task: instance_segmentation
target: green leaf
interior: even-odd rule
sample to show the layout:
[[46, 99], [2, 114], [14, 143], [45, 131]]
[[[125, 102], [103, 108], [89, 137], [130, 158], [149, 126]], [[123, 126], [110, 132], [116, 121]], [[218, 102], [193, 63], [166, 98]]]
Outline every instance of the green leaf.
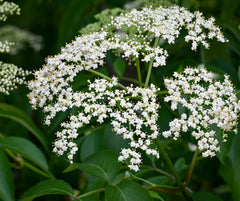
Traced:
[[207, 192], [196, 192], [198, 193], [194, 193], [192, 196], [194, 201], [222, 201], [222, 199], [218, 196], [214, 194]]
[[57, 180], [53, 179], [55, 180], [47, 180], [39, 183], [28, 190], [20, 199], [20, 201], [30, 201], [37, 197], [38, 197], [46, 195], [55, 194], [64, 195], [68, 195], [73, 196], [74, 192], [71, 186], [67, 183], [61, 180]]
[[[231, 79], [233, 83], [238, 84], [238, 76], [236, 70], [236, 68], [226, 60], [224, 59], [216, 59], [212, 61], [209, 65], [211, 65], [215, 66], [219, 69], [223, 71], [225, 73], [229, 74], [231, 77]], [[226, 47], [225, 49], [227, 49]]]
[[180, 177], [182, 177], [186, 176], [188, 170], [188, 166], [186, 164], [185, 158], [181, 157], [182, 158], [177, 158], [179, 159], [175, 162], [174, 166], [178, 173], [179, 173]]
[[81, 147], [81, 153], [80, 151], [81, 160], [84, 160], [89, 156], [94, 153], [99, 151], [103, 149], [104, 141], [103, 132], [104, 127], [102, 127], [94, 129], [91, 133], [86, 136], [85, 135], [85, 139]]
[[163, 185], [174, 185], [174, 182], [176, 182], [172, 179], [166, 176], [158, 175], [159, 176], [154, 176], [149, 178], [148, 181], [154, 184]]
[[48, 150], [47, 141], [45, 137], [41, 131], [39, 129], [25, 113], [21, 110], [16, 107], [13, 106], [5, 103], [0, 103], [0, 117], [4, 117], [9, 118], [19, 123], [29, 130], [29, 131], [33, 133], [35, 137], [39, 140], [46, 149], [47, 150]]
[[239, 192], [240, 186], [240, 157], [239, 159], [240, 151], [240, 145], [239, 147], [240, 141], [240, 136], [239, 134], [235, 136], [232, 143], [232, 146], [228, 155], [228, 160], [225, 161], [227, 161], [220, 169], [220, 173], [221, 175], [227, 183], [231, 190], [234, 200], [236, 201], [240, 200], [240, 190]]
[[10, 164], [7, 157], [3, 151], [1, 149], [0, 152], [0, 199], [6, 201], [11, 201], [15, 200], [14, 197], [14, 186], [12, 172], [10, 166]]
[[71, 41], [74, 37], [78, 31], [86, 22], [90, 20], [88, 16], [92, 16], [93, 19], [93, 14], [96, 13], [97, 5], [98, 5], [98, 1], [94, 0], [82, 1], [75, 0], [71, 1], [67, 1], [63, 2], [61, 6], [64, 6], [65, 11], [62, 16], [59, 25], [58, 43], [59, 47], [63, 46], [66, 42], [67, 41]]
[[23, 138], [17, 137], [8, 137], [0, 139], [0, 148], [5, 148], [17, 153], [21, 155], [32, 162], [37, 165], [41, 168], [47, 172], [49, 172], [48, 170], [48, 166], [47, 161], [45, 157], [38, 147], [37, 147], [31, 142], [30, 141]]
[[113, 131], [113, 127], [109, 124], [108, 124], [105, 129], [104, 134], [104, 146], [106, 149], [110, 149], [118, 153], [120, 152], [122, 148], [125, 148], [129, 146], [129, 140], [125, 139], [124, 139], [119, 135], [118, 135]]
[[105, 193], [106, 199], [108, 201], [148, 201], [152, 201], [152, 199], [147, 191], [139, 184], [135, 182], [131, 181], [124, 181], [117, 185], [118, 186], [107, 185]]
[[118, 76], [122, 77], [125, 71], [126, 67], [125, 61], [121, 58], [118, 58], [114, 61], [113, 66], [114, 70], [117, 74]]
[[155, 199], [158, 200], [164, 201], [164, 200], [157, 192], [153, 191], [149, 191], [150, 196]]
[[186, 163], [185, 158], [182, 157], [180, 158], [175, 162], [174, 166], [177, 171], [181, 171], [183, 169], [187, 168], [187, 167]]
[[216, 139], [218, 140], [219, 144], [218, 144], [220, 147], [220, 151], [216, 153], [216, 154], [218, 158], [222, 164], [225, 164], [226, 158], [230, 150], [233, 138], [235, 134], [234, 133], [230, 133], [228, 136], [227, 140], [225, 143], [222, 139], [223, 133], [223, 131], [215, 125], [212, 125], [210, 128], [214, 130], [215, 132], [216, 130]]
[[90, 195], [92, 196], [88, 196], [83, 198], [80, 198], [76, 201], [101, 201], [98, 197], [97, 195]]
[[78, 163], [74, 163], [75, 166], [85, 172], [89, 174], [105, 180], [109, 182], [110, 181], [116, 176], [120, 168], [120, 165], [117, 159], [118, 157], [115, 153], [109, 150], [104, 150], [106, 151], [101, 151], [93, 154], [90, 156], [80, 164]]

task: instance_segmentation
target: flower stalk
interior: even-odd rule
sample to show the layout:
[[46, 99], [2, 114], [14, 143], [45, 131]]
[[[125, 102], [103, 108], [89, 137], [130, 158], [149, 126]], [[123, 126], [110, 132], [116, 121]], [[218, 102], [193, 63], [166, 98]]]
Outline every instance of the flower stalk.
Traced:
[[193, 156], [189, 170], [187, 176], [185, 180], [184, 185], [187, 186], [190, 180], [194, 167], [195, 163], [197, 159], [198, 153], [199, 151], [197, 147], [196, 149]]
[[[154, 58], [151, 58], [148, 68], [147, 76], [145, 82], [145, 87], [147, 87], [149, 83], [150, 78], [152, 70]], [[159, 40], [159, 37], [156, 37], [155, 40], [153, 47], [154, 48], [156, 48], [158, 44]]]
[[141, 73], [139, 59], [137, 56], [136, 60], [137, 74], [138, 76], [139, 86], [142, 87], [142, 82]]

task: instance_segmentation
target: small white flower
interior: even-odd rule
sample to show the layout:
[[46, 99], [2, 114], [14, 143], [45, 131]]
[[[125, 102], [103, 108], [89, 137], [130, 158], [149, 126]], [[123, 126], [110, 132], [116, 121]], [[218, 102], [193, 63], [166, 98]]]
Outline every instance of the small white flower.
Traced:
[[[180, 119], [175, 119], [169, 123], [170, 129], [162, 133], [163, 136], [167, 138], [173, 136], [175, 140], [180, 136], [180, 132], [190, 132], [190, 129], [194, 129], [191, 132], [192, 136], [198, 141], [198, 147], [204, 157], [208, 156], [213, 157], [220, 149], [218, 145], [218, 141], [216, 138], [216, 132], [210, 129], [212, 125], [216, 126], [224, 132], [229, 132], [236, 129], [238, 114], [240, 110], [239, 103], [233, 89], [233, 86], [229, 79], [229, 77], [225, 75], [225, 79], [222, 83], [213, 79], [215, 74], [207, 71], [202, 65], [201, 68], [186, 68], [182, 74], [174, 72], [174, 79], [165, 79], [165, 85], [168, 90], [169, 94], [164, 100], [168, 102], [171, 101], [172, 109], [177, 109], [178, 104], [180, 104], [188, 110], [190, 114], [184, 113], [182, 114]], [[223, 140], [226, 141], [226, 135], [223, 135]], [[188, 91], [184, 90], [188, 85]]]

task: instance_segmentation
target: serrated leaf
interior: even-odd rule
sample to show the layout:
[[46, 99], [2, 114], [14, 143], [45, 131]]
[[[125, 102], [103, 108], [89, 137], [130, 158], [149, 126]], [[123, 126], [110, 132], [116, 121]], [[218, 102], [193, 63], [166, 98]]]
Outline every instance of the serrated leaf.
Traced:
[[105, 196], [107, 201], [148, 201], [152, 201], [152, 199], [147, 191], [142, 186], [135, 182], [131, 181], [124, 181], [122, 182], [116, 186], [109, 185], [106, 187]]
[[47, 161], [45, 157], [38, 147], [36, 147], [33, 143], [28, 140], [24, 139], [25, 138], [16, 137], [10, 136], [12, 137], [7, 137], [0, 139], [0, 148], [5, 148], [10, 150], [21, 155], [32, 162], [37, 165], [44, 170], [49, 173]]
[[71, 186], [67, 183], [61, 180], [57, 180], [53, 179], [55, 180], [47, 180], [39, 183], [28, 190], [20, 199], [20, 201], [30, 201], [34, 199], [35, 198], [46, 195], [58, 194], [59, 195], [68, 195], [73, 196], [74, 191], [73, 190]]
[[125, 71], [126, 67], [125, 61], [121, 58], [118, 58], [114, 61], [113, 66], [114, 70], [118, 76], [122, 77]]
[[10, 164], [7, 157], [3, 151], [1, 149], [0, 152], [0, 199], [6, 201], [13, 201], [15, 200], [14, 195], [14, 186], [12, 173], [11, 169]]
[[90, 156], [80, 164], [81, 163], [74, 163], [74, 165], [83, 171], [89, 174], [105, 180], [109, 182], [110, 181], [116, 176], [120, 168], [120, 164], [118, 163], [117, 156], [115, 153], [109, 150], [105, 150], [93, 154]]
[[25, 127], [27, 129], [34, 134], [34, 135], [42, 144], [46, 149], [47, 150], [48, 150], [47, 141], [45, 137], [41, 131], [23, 111], [16, 107], [5, 103], [0, 103], [0, 117], [4, 117], [9, 118], [19, 123]]

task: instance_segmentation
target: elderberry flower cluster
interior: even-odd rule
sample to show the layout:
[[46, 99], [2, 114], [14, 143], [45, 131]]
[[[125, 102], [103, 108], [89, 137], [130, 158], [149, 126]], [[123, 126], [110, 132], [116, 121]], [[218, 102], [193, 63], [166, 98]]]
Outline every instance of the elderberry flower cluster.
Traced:
[[24, 71], [24, 70], [12, 64], [10, 64], [4, 63], [0, 61], [0, 93], [9, 94], [9, 92], [17, 87], [17, 84], [26, 84], [25, 81], [25, 75], [26, 77], [29, 73], [28, 71]]
[[101, 124], [107, 119], [111, 119], [111, 123], [116, 134], [130, 140], [130, 148], [126, 149], [122, 149], [121, 154], [118, 161], [129, 160], [129, 168], [133, 170], [137, 171], [141, 162], [141, 154], [136, 150], [142, 150], [147, 153], [145, 154], [159, 156], [158, 152], [154, 149], [150, 148], [153, 139], [157, 138], [158, 134], [158, 128], [156, 123], [158, 116], [157, 111], [159, 107], [156, 101], [156, 92], [157, 90], [153, 84], [150, 88], [134, 88], [131, 86], [124, 89], [116, 89], [117, 85], [117, 79], [113, 77], [112, 81], [108, 81], [105, 79], [96, 79], [93, 83], [89, 83], [88, 92], [72, 92], [69, 89], [69, 95], [62, 100], [62, 105], [56, 105], [52, 106], [51, 111], [58, 110], [65, 110], [65, 106], [70, 108], [75, 107], [81, 108], [77, 115], [72, 115], [69, 117], [69, 121], [61, 123], [62, 130], [57, 132], [57, 139], [55, 142], [53, 151], [62, 156], [65, 151], [68, 151], [68, 158], [72, 163], [73, 156], [78, 149], [76, 144], [74, 141], [78, 136], [78, 129], [93, 122], [93, 120]]
[[[1, 0], [0, 1], [0, 21], [6, 21], [8, 15], [18, 14], [19, 16], [20, 12], [20, 9], [18, 5], [12, 2], [8, 2]], [[12, 42], [4, 41], [0, 41], [0, 51], [1, 53], [8, 52], [10, 51], [10, 47], [14, 44]]]
[[163, 132], [163, 136], [167, 138], [172, 136], [176, 141], [182, 132], [186, 132], [191, 131], [191, 135], [198, 141], [198, 149], [202, 151], [202, 157], [212, 157], [216, 155], [216, 152], [220, 151], [219, 142], [216, 135], [221, 135], [216, 128], [220, 129], [222, 133], [222, 138], [224, 142], [230, 131], [237, 133], [237, 127], [236, 129], [238, 115], [240, 108], [240, 102], [235, 95], [233, 86], [227, 75], [224, 75], [224, 81], [222, 82], [214, 79], [214, 75], [212, 72], [208, 72], [205, 68], [189, 68], [189, 67], [184, 70], [182, 74], [175, 72], [172, 78], [163, 80], [168, 91], [169, 95], [165, 97], [165, 101], [171, 102], [171, 109], [175, 110], [179, 107], [185, 108], [185, 112], [181, 114], [181, 118], [176, 118], [169, 123], [170, 130]]
[[[139, 11], [135, 9], [131, 10], [131, 12], [121, 15], [112, 20], [111, 24], [118, 29], [121, 29], [125, 27], [131, 28], [138, 31], [134, 34], [139, 37], [144, 39], [145, 42], [152, 33], [156, 37], [160, 37], [167, 40], [169, 44], [174, 43], [176, 38], [179, 37], [181, 30], [183, 29], [187, 30], [187, 34], [185, 37], [186, 42], [192, 41], [192, 50], [196, 50], [198, 45], [201, 44], [206, 48], [209, 48], [209, 43], [208, 45], [207, 39], [211, 39], [215, 38], [221, 42], [226, 42], [226, 40], [221, 32], [219, 27], [214, 24], [214, 17], [207, 20], [204, 17], [199, 11], [192, 13], [185, 9], [177, 6], [172, 6], [174, 7], [166, 8], [161, 7], [154, 9], [146, 7]], [[155, 58], [154, 54], [149, 57]]]
[[[213, 17], [206, 21], [200, 12], [191, 13], [185, 9], [176, 6], [169, 8], [164, 8], [160, 7], [156, 9], [148, 8], [144, 8], [140, 11], [132, 10], [127, 13], [111, 19], [111, 22], [103, 27], [101, 31], [89, 33], [78, 37], [73, 41], [62, 48], [59, 54], [48, 58], [45, 65], [40, 70], [35, 72], [35, 80], [30, 81], [28, 85], [30, 92], [28, 96], [34, 109], [41, 107], [46, 114], [45, 123], [49, 125], [58, 112], [64, 112], [74, 107], [80, 110], [79, 115], [70, 115], [68, 122], [63, 122], [61, 126], [63, 130], [57, 132], [57, 139], [54, 145], [54, 151], [60, 155], [69, 149], [68, 157], [71, 162], [78, 148], [74, 141], [78, 136], [78, 129], [85, 125], [90, 124], [94, 119], [101, 124], [107, 119], [111, 121], [114, 131], [125, 139], [130, 139], [130, 149], [122, 149], [119, 161], [128, 160], [130, 168], [137, 171], [138, 167], [141, 162], [141, 154], [136, 150], [142, 150], [149, 154], [159, 157], [157, 151], [151, 148], [152, 140], [158, 137], [158, 130], [156, 122], [159, 105], [156, 100], [156, 92], [157, 90], [153, 84], [148, 88], [135, 87], [131, 86], [127, 87], [119, 87], [115, 78], [111, 81], [104, 79], [96, 80], [88, 86], [88, 92], [77, 91], [72, 88], [72, 84], [76, 76], [83, 70], [91, 72], [104, 65], [107, 51], [111, 51], [122, 57], [126, 60], [140, 58], [142, 62], [152, 62], [154, 67], [162, 66], [166, 65], [167, 51], [159, 46], [158, 39], [166, 40], [169, 44], [174, 43], [175, 39], [179, 36], [182, 29], [188, 30], [184, 41], [192, 41], [192, 49], [196, 50], [198, 44], [202, 44], [208, 49], [207, 39], [217, 38], [218, 41], [224, 42], [226, 41], [220, 30], [214, 23]], [[153, 45], [153, 38], [157, 38], [156, 39]]]
[[19, 15], [20, 13], [20, 9], [18, 5], [12, 2], [8, 2], [1, 0], [0, 1], [0, 21], [6, 21], [8, 15], [12, 15], [15, 14]]
[[10, 46], [12, 47], [4, 50], [6, 51], [1, 51], [2, 48], [0, 46], [0, 52], [7, 52], [14, 55], [15, 54], [16, 54], [21, 50], [27, 47], [31, 47], [34, 51], [38, 51], [42, 49], [42, 37], [34, 34], [27, 31], [14, 26], [8, 25], [6, 25], [0, 28], [0, 45], [5, 43], [3, 42], [6, 41], [11, 41], [11, 43], [7, 42], [7, 45], [4, 46], [8, 47]]
[[[115, 36], [109, 37], [106, 31], [92, 33], [77, 37], [73, 42], [61, 49], [61, 53], [47, 59], [47, 64], [41, 69], [35, 73], [35, 79], [28, 84], [31, 91], [29, 97], [33, 108], [40, 107], [44, 107], [48, 101], [52, 101], [55, 96], [63, 96], [69, 84], [80, 71], [84, 70], [95, 69], [103, 65], [106, 52], [110, 50], [117, 50], [123, 52], [122, 57], [126, 58], [133, 57], [139, 57], [141, 53], [143, 57], [142, 61], [149, 62], [153, 57], [153, 67], [162, 66], [166, 64], [167, 51], [157, 46], [152, 48], [147, 37], [144, 38], [145, 42], [135, 40], [126, 36], [123, 38], [116, 32]], [[202, 22], [199, 26], [204, 26], [209, 29], [209, 33], [212, 33], [210, 38], [216, 36], [218, 40], [223, 42], [225, 41], [218, 27], [213, 24], [213, 20], [206, 21], [200, 14], [193, 14], [183, 8], [175, 7], [169, 8], [163, 8], [161, 7], [155, 10], [151, 10], [151, 8], [144, 8], [141, 11], [133, 10], [129, 13], [118, 17], [112, 20], [111, 25], [118, 29], [122, 28], [125, 25], [129, 26], [134, 25], [141, 28], [136, 28], [142, 33], [139, 37], [136, 35], [137, 38], [144, 35], [150, 35], [154, 34], [157, 37], [162, 37], [168, 39], [168, 43], [172, 43], [174, 38], [178, 36], [181, 29], [180, 25], [191, 26], [188, 24], [198, 24]], [[197, 39], [192, 38], [195, 42]], [[188, 31], [192, 31], [190, 27]]]
[[[21, 84], [25, 83], [25, 76], [26, 76], [31, 73], [29, 72], [24, 70], [12, 64], [4, 63], [0, 61], [0, 93], [9, 94], [9, 92], [17, 87], [17, 84]], [[4, 21], [7, 19], [7, 15], [18, 14], [20, 14], [20, 10], [19, 6], [14, 3], [10, 2], [6, 2], [2, 0], [0, 0], [0, 21]], [[15, 43], [9, 42], [2, 37], [0, 39], [0, 53], [7, 53], [11, 51], [11, 46]]]

